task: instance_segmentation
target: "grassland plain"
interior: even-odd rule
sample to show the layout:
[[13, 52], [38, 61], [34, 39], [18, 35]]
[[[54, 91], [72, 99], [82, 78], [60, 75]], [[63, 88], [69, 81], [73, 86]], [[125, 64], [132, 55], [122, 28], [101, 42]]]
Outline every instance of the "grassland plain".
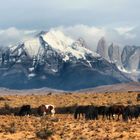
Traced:
[[47, 92], [43, 92], [39, 91], [38, 95], [33, 95], [35, 94], [31, 92], [29, 96], [28, 93], [20, 95], [18, 92], [14, 92], [13, 95], [8, 95], [1, 93], [0, 100], [0, 107], [4, 109], [1, 113], [8, 115], [0, 115], [0, 140], [36, 140], [40, 139], [59, 140], [118, 140], [140, 140], [140, 119], [131, 121], [125, 122], [120, 119], [119, 121], [115, 120], [109, 120], [105, 119], [103, 120], [100, 116], [99, 120], [91, 120], [87, 121], [84, 119], [74, 120], [73, 115], [71, 114], [56, 114], [54, 118], [49, 116], [41, 117], [33, 115], [27, 116], [22, 117], [13, 115], [8, 112], [11, 108], [18, 108], [24, 104], [30, 104], [32, 108], [36, 108], [42, 104], [53, 104], [57, 107], [66, 107], [76, 105], [102, 105], [121, 104], [126, 105], [131, 104], [140, 104], [136, 99], [138, 92], [116, 92], [108, 93], [110, 92], [102, 93], [92, 93], [92, 91], [87, 91], [84, 93], [74, 93], [48, 94]]

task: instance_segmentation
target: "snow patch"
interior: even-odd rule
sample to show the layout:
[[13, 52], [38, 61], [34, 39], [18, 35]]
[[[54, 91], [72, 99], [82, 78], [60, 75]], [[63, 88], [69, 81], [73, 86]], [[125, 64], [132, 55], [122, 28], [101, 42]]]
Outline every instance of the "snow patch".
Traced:
[[39, 50], [41, 46], [40, 41], [38, 38], [35, 38], [24, 42], [24, 46], [26, 51], [31, 58], [32, 58], [37, 55]]
[[31, 78], [36, 76], [36, 74], [34, 73], [30, 73], [29, 75], [28, 73], [28, 78]]
[[65, 56], [64, 59], [64, 61], [69, 60], [69, 56], [66, 54], [73, 54], [71, 55], [77, 58], [78, 59], [82, 59], [80, 58], [86, 59], [85, 57], [85, 53], [89, 53], [93, 55], [95, 57], [99, 57], [99, 54], [96, 53], [89, 50], [82, 46], [84, 45], [79, 42], [80, 41], [75, 41], [69, 37], [66, 36], [61, 32], [57, 30], [51, 30], [51, 31], [44, 35], [42, 35], [42, 36], [45, 42], [46, 41], [53, 49], [57, 50], [57, 51]]

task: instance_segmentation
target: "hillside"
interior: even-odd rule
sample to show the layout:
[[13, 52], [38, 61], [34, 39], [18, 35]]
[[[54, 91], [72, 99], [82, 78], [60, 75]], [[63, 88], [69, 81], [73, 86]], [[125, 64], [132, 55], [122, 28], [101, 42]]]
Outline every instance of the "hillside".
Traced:
[[126, 83], [116, 84], [103, 86], [99, 86], [94, 88], [82, 90], [79, 91], [84, 92], [91, 92], [95, 93], [98, 92], [96, 93], [102, 92], [100, 93], [108, 92], [112, 93], [110, 92], [132, 92], [137, 91], [135, 92], [140, 92], [140, 83], [136, 82], [129, 82], [131, 83]]

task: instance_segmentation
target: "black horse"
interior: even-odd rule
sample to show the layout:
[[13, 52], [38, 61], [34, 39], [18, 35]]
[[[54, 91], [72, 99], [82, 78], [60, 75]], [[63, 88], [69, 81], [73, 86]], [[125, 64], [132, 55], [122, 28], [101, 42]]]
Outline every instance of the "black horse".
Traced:
[[133, 118], [137, 119], [139, 117], [140, 113], [140, 106], [135, 105], [133, 106], [127, 106], [124, 110], [123, 115], [122, 113], [122, 117], [124, 121], [128, 121], [129, 119], [132, 120]]
[[88, 110], [89, 106], [78, 106], [75, 110], [74, 114], [74, 118], [77, 119], [81, 118], [82, 117], [80, 116], [85, 117], [86, 111], [87, 113], [87, 108]]
[[96, 120], [94, 119], [98, 120], [98, 107], [94, 106], [90, 105], [92, 106], [89, 106], [87, 110], [86, 109], [85, 118], [87, 120]]
[[109, 107], [109, 120], [111, 116], [113, 120], [114, 119], [114, 115], [117, 115], [118, 117], [118, 121], [120, 119], [120, 115], [122, 115], [124, 111], [125, 107], [126, 106], [120, 105], [113, 105]]
[[86, 106], [79, 106], [75, 109], [74, 118], [77, 119], [78, 119], [82, 117], [86, 119], [87, 120], [91, 120], [98, 119], [98, 108], [96, 106], [88, 105]]
[[109, 112], [110, 106], [98, 106], [98, 115], [102, 115], [103, 120], [105, 117], [105, 115], [108, 120], [110, 117], [110, 110]]
[[30, 115], [31, 113], [31, 106], [29, 105], [23, 105], [23, 107], [22, 105], [18, 114], [20, 116]]

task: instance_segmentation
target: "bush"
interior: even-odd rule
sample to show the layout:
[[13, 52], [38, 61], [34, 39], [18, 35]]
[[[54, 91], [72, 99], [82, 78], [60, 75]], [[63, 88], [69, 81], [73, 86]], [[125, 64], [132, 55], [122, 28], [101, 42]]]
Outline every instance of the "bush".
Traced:
[[6, 110], [10, 110], [11, 109], [10, 106], [7, 102], [5, 102], [4, 107]]
[[46, 95], [52, 95], [52, 93], [50, 92]]
[[49, 128], [45, 128], [37, 132], [36, 133], [37, 138], [43, 139], [47, 139], [53, 135], [53, 131], [48, 129]]
[[6, 127], [6, 132], [12, 133], [16, 133], [16, 127], [15, 123], [11, 123], [9, 127], [7, 129]]
[[132, 104], [132, 102], [133, 101], [129, 100], [128, 99], [127, 104]]
[[6, 99], [4, 97], [0, 97], [0, 101], [5, 101]]

